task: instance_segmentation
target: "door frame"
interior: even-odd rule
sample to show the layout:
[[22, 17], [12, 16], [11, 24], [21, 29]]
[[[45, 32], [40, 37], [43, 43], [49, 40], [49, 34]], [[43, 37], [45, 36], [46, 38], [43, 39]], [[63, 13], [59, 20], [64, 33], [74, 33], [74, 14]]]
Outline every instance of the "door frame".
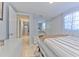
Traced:
[[[31, 17], [32, 18], [31, 14], [19, 13], [17, 13], [17, 17], [18, 27], [19, 27], [19, 22], [20, 23], [22, 24], [21, 27], [24, 25], [18, 20], [20, 20], [19, 17], [20, 16], [29, 16], [29, 23], [30, 21]], [[17, 32], [18, 30], [18, 34], [17, 34], [19, 38], [22, 38], [22, 29], [21, 30], [21, 34], [20, 32], [20, 28], [19, 28], [18, 28]], [[30, 25], [31, 24], [29, 24], [29, 25]], [[30, 32], [30, 31], [29, 30], [29, 32]]]

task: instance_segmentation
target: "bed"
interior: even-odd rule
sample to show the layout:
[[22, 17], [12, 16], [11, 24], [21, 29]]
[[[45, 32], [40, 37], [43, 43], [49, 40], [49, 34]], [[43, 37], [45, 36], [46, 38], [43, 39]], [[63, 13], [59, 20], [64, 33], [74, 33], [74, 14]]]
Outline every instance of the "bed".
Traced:
[[[49, 57], [79, 57], [79, 37], [72, 36], [66, 35], [55, 35], [51, 36], [47, 36], [46, 38], [46, 36], [42, 38], [39, 38], [38, 42], [40, 47], [41, 49], [42, 47], [41, 51], [43, 52], [44, 56]], [[40, 41], [41, 43], [42, 44], [39, 43]], [[47, 49], [47, 50], [46, 51], [46, 49]], [[50, 51], [50, 52], [49, 53], [49, 51]]]

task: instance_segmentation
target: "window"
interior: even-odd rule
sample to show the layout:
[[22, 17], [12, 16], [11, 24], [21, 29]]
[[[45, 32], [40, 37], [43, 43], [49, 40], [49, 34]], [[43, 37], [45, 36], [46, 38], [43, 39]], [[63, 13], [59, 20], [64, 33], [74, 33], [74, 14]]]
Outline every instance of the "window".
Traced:
[[79, 11], [75, 12], [69, 14], [64, 17], [64, 26], [66, 30], [79, 30]]
[[46, 27], [46, 23], [44, 22], [38, 23], [39, 27], [38, 25], [39, 31], [45, 31]]
[[43, 32], [46, 28], [46, 23], [43, 23], [42, 26], [42, 27]]

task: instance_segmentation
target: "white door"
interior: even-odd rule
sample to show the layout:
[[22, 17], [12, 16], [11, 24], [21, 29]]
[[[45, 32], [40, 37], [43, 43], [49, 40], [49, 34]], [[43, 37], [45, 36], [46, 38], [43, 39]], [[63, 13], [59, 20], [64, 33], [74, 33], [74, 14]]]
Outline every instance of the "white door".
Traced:
[[9, 39], [17, 38], [16, 37], [16, 20], [17, 22], [16, 17], [16, 13], [14, 9], [10, 6], [9, 7]]

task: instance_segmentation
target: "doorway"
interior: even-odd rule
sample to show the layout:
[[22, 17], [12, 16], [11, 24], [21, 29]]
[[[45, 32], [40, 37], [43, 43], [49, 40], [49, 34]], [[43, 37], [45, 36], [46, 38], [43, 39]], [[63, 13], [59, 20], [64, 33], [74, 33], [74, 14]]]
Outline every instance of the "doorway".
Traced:
[[19, 16], [18, 17], [18, 32], [17, 30], [18, 34], [18, 37], [21, 38], [25, 36], [29, 36], [29, 16], [25, 16], [21, 15]]

